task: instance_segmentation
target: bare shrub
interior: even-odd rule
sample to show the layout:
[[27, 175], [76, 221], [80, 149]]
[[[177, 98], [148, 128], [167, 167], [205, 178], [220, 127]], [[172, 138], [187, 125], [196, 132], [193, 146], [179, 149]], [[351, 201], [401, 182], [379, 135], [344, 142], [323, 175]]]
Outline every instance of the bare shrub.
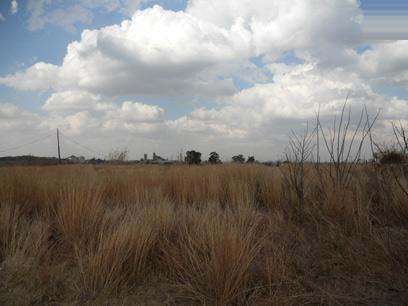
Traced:
[[128, 160], [128, 151], [125, 147], [125, 149], [115, 149], [111, 151], [108, 155], [108, 160], [112, 162], [124, 162]]
[[327, 128], [322, 125], [319, 114], [317, 116], [318, 142], [317, 149], [317, 156], [320, 157], [320, 134], [322, 138], [324, 146], [329, 157], [329, 171], [328, 175], [333, 184], [339, 186], [347, 186], [350, 182], [351, 176], [351, 172], [360, 161], [363, 147], [370, 137], [372, 128], [378, 117], [379, 111], [375, 116], [371, 122], [366, 107], [361, 111], [357, 123], [353, 124], [351, 117], [351, 106], [346, 114], [347, 98], [341, 111], [339, 120], [335, 116], [332, 128]]
[[306, 128], [301, 136], [296, 135], [293, 130], [289, 140], [289, 148], [286, 154], [286, 158], [288, 169], [288, 174], [286, 177], [288, 186], [294, 191], [296, 196], [298, 219], [302, 219], [302, 212], [304, 208], [305, 194], [305, 167], [306, 163], [311, 161], [312, 154], [314, 149], [313, 141], [314, 137], [314, 132], [309, 130], [308, 124]]
[[408, 140], [407, 129], [400, 121], [398, 125], [394, 122], [392, 122], [392, 126], [394, 138], [390, 143], [384, 145], [380, 145], [373, 140], [372, 142], [376, 149], [376, 152], [373, 151], [374, 158], [383, 166], [376, 166], [378, 176], [377, 180], [383, 182], [385, 177], [391, 178], [406, 197], [408, 200]]

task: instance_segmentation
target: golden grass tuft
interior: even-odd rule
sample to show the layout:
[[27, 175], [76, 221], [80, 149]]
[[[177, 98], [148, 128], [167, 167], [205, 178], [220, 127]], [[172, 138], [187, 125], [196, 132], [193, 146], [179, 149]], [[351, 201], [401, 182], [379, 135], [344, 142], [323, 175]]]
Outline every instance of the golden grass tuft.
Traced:
[[190, 294], [190, 298], [199, 302], [220, 305], [225, 305], [235, 303], [242, 304], [253, 289], [249, 285], [250, 270], [263, 245], [262, 235], [260, 231], [261, 217], [252, 213], [250, 218], [245, 219], [245, 212], [237, 213], [230, 210], [221, 211], [218, 207], [204, 210], [193, 210], [183, 213], [183, 224], [179, 230], [179, 236], [175, 245], [169, 250], [170, 254], [168, 260], [175, 278], [184, 288]]

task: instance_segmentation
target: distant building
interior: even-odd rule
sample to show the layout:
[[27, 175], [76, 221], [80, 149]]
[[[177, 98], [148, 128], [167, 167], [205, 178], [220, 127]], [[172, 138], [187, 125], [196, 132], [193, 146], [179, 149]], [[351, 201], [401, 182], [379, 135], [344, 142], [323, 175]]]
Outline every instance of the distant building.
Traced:
[[73, 163], [84, 163], [85, 161], [85, 157], [83, 156], [78, 156], [78, 157], [74, 155], [72, 155], [68, 157], [67, 160]]
[[167, 160], [158, 155], [154, 152], [153, 153], [153, 159], [150, 161], [153, 163], [163, 163], [167, 161]]

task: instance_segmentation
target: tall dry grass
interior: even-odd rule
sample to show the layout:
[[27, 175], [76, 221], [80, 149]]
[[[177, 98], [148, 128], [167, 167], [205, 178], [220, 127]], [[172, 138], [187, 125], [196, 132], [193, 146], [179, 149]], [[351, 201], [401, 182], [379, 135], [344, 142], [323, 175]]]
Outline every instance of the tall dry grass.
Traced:
[[261, 227], [262, 217], [253, 211], [239, 208], [235, 211], [230, 209], [220, 210], [211, 204], [208, 208], [182, 211], [183, 224], [179, 227], [178, 240], [168, 245], [168, 253], [167, 260], [175, 279], [180, 283], [187, 292], [191, 293], [191, 298], [203, 304], [207, 303], [219, 305], [238, 304], [244, 304], [248, 294], [252, 293], [253, 289], [250, 284], [251, 270], [257, 256], [261, 251], [264, 241], [263, 233]]
[[[349, 185], [332, 185], [324, 166], [305, 165], [301, 212], [296, 191], [288, 182], [289, 166], [269, 167], [258, 165], [221, 165], [215, 166], [73, 166], [0, 168], [0, 304], [125, 304], [288, 305], [311, 304], [344, 305], [403, 305], [408, 303], [408, 199], [398, 184], [407, 184], [406, 169], [388, 171], [387, 166], [359, 165], [352, 170]], [[400, 176], [397, 183], [394, 177], [395, 172]]]

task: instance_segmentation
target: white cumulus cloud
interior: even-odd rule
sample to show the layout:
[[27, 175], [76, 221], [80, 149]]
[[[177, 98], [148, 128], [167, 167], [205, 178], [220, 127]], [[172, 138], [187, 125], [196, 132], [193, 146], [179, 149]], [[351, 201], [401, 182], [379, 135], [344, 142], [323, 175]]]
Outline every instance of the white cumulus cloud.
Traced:
[[42, 62], [38, 62], [26, 70], [17, 72], [15, 75], [11, 75], [0, 77], [0, 85], [4, 85], [18, 89], [23, 90], [45, 90], [50, 88], [54, 88], [58, 79], [59, 66], [58, 66]]
[[[197, 0], [190, 2], [186, 12], [176, 12], [165, 10], [159, 6], [135, 12], [130, 20], [125, 20], [121, 24], [83, 32], [80, 40], [69, 44], [63, 64], [59, 67], [58, 80], [59, 90], [82, 90], [109, 95], [167, 95], [192, 94], [206, 96], [232, 95], [236, 90], [231, 77], [237, 68], [254, 56], [264, 56], [271, 61], [284, 52], [299, 48], [307, 48], [317, 44], [328, 45], [342, 45], [351, 43], [357, 39], [360, 27], [358, 20], [359, 12], [356, 1], [332, 0], [334, 1], [320, 0], [309, 2], [296, 0], [284, 1], [228, 1], [209, 3]], [[9, 82], [3, 77], [3, 84], [14, 86], [14, 82]], [[56, 84], [43, 84], [43, 87], [52, 87]], [[55, 83], [55, 79], [50, 77], [51, 83]], [[65, 18], [56, 18], [62, 22]], [[25, 74], [19, 73], [20, 78]]]
[[69, 113], [77, 111], [93, 110], [94, 111], [103, 111], [111, 109], [115, 106], [110, 102], [104, 101], [100, 95], [98, 95], [82, 91], [60, 91], [52, 94], [47, 100], [43, 106], [42, 109], [50, 112]]
[[18, 4], [17, 0], [12, 0], [11, 3], [11, 5], [10, 10], [11, 14], [16, 14], [18, 11]]
[[[198, 135], [207, 135], [203, 139], [208, 139], [208, 136], [215, 136], [220, 139], [234, 139], [239, 140], [246, 145], [253, 143], [263, 147], [261, 151], [265, 152], [268, 147], [275, 155], [282, 151], [287, 143], [290, 130], [301, 131], [307, 122], [314, 124], [317, 111], [319, 108], [321, 120], [325, 124], [332, 124], [333, 116], [339, 114], [347, 96], [349, 96], [348, 105], [353, 109], [353, 116], [358, 116], [365, 105], [372, 116], [380, 109], [380, 119], [377, 125], [381, 130], [385, 122], [408, 117], [408, 100], [382, 96], [371, 89], [370, 85], [357, 75], [339, 70], [320, 70], [316, 64], [289, 65], [281, 64], [271, 64], [270, 68], [274, 75], [273, 82], [257, 85], [251, 88], [240, 91], [231, 98], [225, 100], [221, 106], [216, 108], [200, 108], [193, 111], [190, 115], [182, 117], [170, 123], [171, 127], [180, 131], [191, 131]], [[216, 127], [224, 127], [217, 131]]]
[[244, 0], [240, 1], [232, 0], [219, 1], [215, 0], [191, 0], [186, 11], [194, 16], [210, 22], [226, 29], [230, 29], [234, 24], [241, 23], [251, 34], [255, 55], [266, 55], [273, 58], [279, 55], [282, 51], [313, 46], [317, 44], [331, 44], [340, 45], [354, 43], [361, 39], [361, 13], [357, 1], [351, 0], [324, 0], [314, 1], [292, 0], [288, 1], [272, 0], [268, 1], [260, 0]]
[[2, 135], [2, 139], [8, 139], [7, 133], [11, 133], [9, 132], [12, 131], [19, 133], [23, 133], [28, 130], [32, 129], [36, 129], [37, 124], [39, 121], [39, 116], [30, 112], [22, 110], [15, 105], [11, 103], [4, 103], [0, 102], [0, 135]]

